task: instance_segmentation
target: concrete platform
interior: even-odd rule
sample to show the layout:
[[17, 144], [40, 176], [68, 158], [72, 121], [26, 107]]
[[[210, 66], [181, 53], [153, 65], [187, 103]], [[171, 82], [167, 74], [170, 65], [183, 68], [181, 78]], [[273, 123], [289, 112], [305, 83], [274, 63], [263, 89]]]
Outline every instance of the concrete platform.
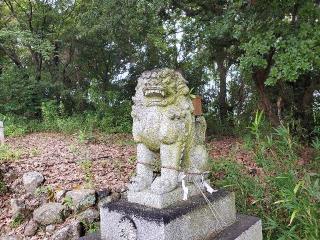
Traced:
[[237, 215], [237, 221], [233, 224], [225, 229], [221, 232], [214, 236], [208, 238], [210, 239], [207, 240], [261, 240], [263, 239], [262, 232], [262, 224], [260, 218], [244, 215]]
[[126, 201], [120, 201], [107, 204], [100, 209], [101, 227], [101, 239], [106, 240], [120, 240], [125, 239], [148, 240], [202, 240], [207, 238], [214, 233], [217, 233], [236, 222], [235, 198], [233, 193], [222, 190], [211, 194], [206, 194], [212, 205], [213, 210], [211, 210], [209, 205], [205, 200], [202, 195], [192, 196], [186, 201], [181, 201], [162, 209], [154, 208]]
[[[242, 215], [237, 215], [237, 221], [233, 224], [214, 236], [210, 236], [205, 240], [262, 240], [262, 231], [261, 220], [258, 218], [250, 216]], [[100, 232], [97, 232], [80, 238], [79, 240], [101, 240], [101, 236]]]

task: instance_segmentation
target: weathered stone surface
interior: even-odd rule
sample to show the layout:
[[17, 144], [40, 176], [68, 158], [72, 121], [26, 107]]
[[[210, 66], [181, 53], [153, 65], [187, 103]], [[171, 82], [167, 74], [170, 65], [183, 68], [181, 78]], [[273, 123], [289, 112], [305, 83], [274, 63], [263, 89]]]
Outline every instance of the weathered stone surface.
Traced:
[[40, 224], [44, 225], [48, 225], [52, 224], [61, 223], [64, 221], [66, 211], [66, 207], [60, 203], [46, 203], [38, 208], [33, 212], [33, 216], [34, 220]]
[[82, 229], [81, 224], [79, 221], [75, 221], [70, 224], [70, 230], [69, 235], [71, 240], [78, 240], [80, 238]]
[[2, 236], [1, 235], [0, 240], [21, 240], [22, 238], [18, 236], [12, 235], [8, 235], [6, 236]]
[[33, 220], [30, 220], [25, 227], [24, 231], [24, 235], [27, 236], [29, 236], [30, 237], [35, 235], [37, 231], [39, 226], [37, 222]]
[[[154, 193], [149, 189], [144, 190], [139, 192], [128, 191], [127, 198], [129, 202], [131, 202], [141, 204], [149, 207], [160, 208], [164, 208], [169, 206], [175, 203], [183, 200], [183, 191], [181, 187], [178, 188], [168, 193], [161, 194], [161, 195]], [[200, 194], [200, 191], [193, 184], [187, 186], [188, 188], [188, 197], [194, 196], [195, 195]]]
[[133, 235], [133, 239], [142, 240], [146, 239], [151, 240], [192, 240], [203, 239], [211, 233], [220, 231], [234, 223], [236, 219], [235, 201], [234, 194], [219, 190], [219, 191], [207, 196], [210, 204], [200, 195], [194, 196], [187, 201], [181, 201], [167, 208], [157, 209], [125, 201], [118, 201], [110, 203], [101, 208], [101, 236], [103, 240], [114, 240], [131, 239]]
[[80, 190], [76, 190], [70, 191], [66, 193], [66, 197], [70, 197], [72, 200], [72, 209], [79, 212], [88, 208], [95, 205], [96, 199], [94, 190], [87, 189], [84, 189]]
[[67, 190], [58, 190], [57, 192], [56, 190], [55, 197], [56, 201], [59, 202], [63, 201], [64, 198], [67, 192]]
[[75, 221], [60, 229], [52, 236], [52, 239], [57, 240], [77, 240], [80, 238], [81, 232], [81, 227], [80, 222], [76, 221]]
[[59, 240], [68, 240], [69, 238], [68, 239], [69, 235], [69, 226], [65, 226], [67, 227], [64, 227], [59, 230], [54, 234], [52, 235], [52, 239]]
[[[136, 88], [136, 93], [133, 99], [134, 104], [132, 112], [133, 122], [133, 135], [134, 139], [137, 144], [137, 166], [136, 175], [129, 186], [130, 191], [140, 192], [145, 189], [149, 188], [156, 194], [163, 194], [174, 190], [178, 185], [178, 176], [180, 170], [188, 173], [201, 173], [206, 170], [208, 161], [207, 152], [205, 146], [205, 138], [206, 122], [202, 115], [196, 118], [193, 114], [193, 107], [186, 81], [179, 72], [168, 69], [156, 69], [156, 70], [144, 72], [138, 80], [138, 84]], [[156, 159], [156, 152], [160, 152], [161, 171], [161, 175], [153, 181], [153, 169], [151, 165], [155, 163]]]
[[90, 233], [84, 236], [79, 238], [79, 240], [101, 240], [101, 236], [100, 232], [96, 232], [94, 233]]
[[104, 189], [100, 190], [96, 192], [97, 194], [98, 200], [104, 199], [105, 198], [111, 195], [113, 193], [108, 189]]
[[237, 216], [237, 220], [235, 223], [228, 227], [218, 234], [209, 238], [208, 240], [261, 240], [263, 239], [262, 232], [262, 227], [261, 220], [258, 218], [250, 216], [243, 215], [239, 215]]
[[116, 192], [112, 192], [111, 195], [108, 196], [99, 200], [98, 205], [99, 208], [103, 205], [107, 203], [108, 203], [119, 200], [121, 197], [121, 193]]
[[34, 193], [37, 188], [38, 187], [43, 183], [44, 179], [43, 175], [41, 173], [34, 171], [32, 172], [28, 172], [23, 175], [23, 184], [26, 191], [30, 193]]
[[88, 209], [78, 215], [77, 219], [81, 222], [88, 223], [92, 223], [98, 220], [100, 216], [99, 212], [95, 209], [91, 208], [89, 209]]
[[23, 200], [15, 199], [11, 199], [10, 201], [12, 216], [14, 218], [18, 216], [19, 215], [24, 215], [25, 209], [26, 211], [26, 206], [24, 201]]
[[45, 229], [46, 233], [50, 235], [53, 234], [56, 228], [56, 226], [52, 224], [45, 227], [47, 228]]

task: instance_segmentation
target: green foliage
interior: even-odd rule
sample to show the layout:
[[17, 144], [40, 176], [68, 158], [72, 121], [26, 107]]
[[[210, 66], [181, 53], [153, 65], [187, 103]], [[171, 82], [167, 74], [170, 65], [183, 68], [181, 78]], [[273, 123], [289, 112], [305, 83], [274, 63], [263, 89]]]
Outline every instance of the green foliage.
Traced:
[[279, 231], [279, 226], [284, 230], [282, 236], [278, 239], [318, 239], [320, 236], [319, 229], [320, 223], [319, 218], [320, 214], [319, 207], [320, 185], [319, 187], [320, 175], [318, 174], [302, 173], [303, 175], [299, 178], [294, 172], [289, 172], [289, 173], [281, 175], [271, 180], [272, 187], [279, 192], [275, 195], [280, 199], [275, 202], [273, 207], [275, 212], [287, 212], [286, 217], [284, 222], [281, 222], [282, 218], [270, 220], [267, 225], [266, 231]]
[[84, 179], [84, 187], [87, 188], [92, 189], [94, 186], [94, 176], [92, 170], [92, 160], [81, 160], [79, 164], [82, 171], [83, 171]]
[[37, 93], [40, 91], [41, 85], [37, 84], [36, 80], [31, 76], [29, 76], [28, 70], [20, 69], [15, 66], [11, 66], [9, 65], [2, 69], [2, 74], [0, 74], [0, 82], [1, 86], [0, 91], [0, 112], [4, 114], [18, 114], [22, 116], [29, 117], [33, 117], [38, 110], [38, 105], [40, 97]]
[[4, 144], [0, 144], [0, 163], [8, 161], [13, 161], [19, 159], [21, 157], [22, 153], [20, 150], [13, 149], [8, 145]]
[[69, 196], [67, 196], [63, 198], [63, 205], [64, 205], [69, 208], [71, 209], [75, 206], [74, 205], [72, 198]]
[[42, 116], [44, 123], [48, 125], [49, 126], [54, 123], [59, 116], [58, 113], [58, 109], [56, 103], [53, 101], [48, 101], [46, 102], [42, 102], [41, 108]]
[[255, 115], [255, 116], [254, 120], [249, 128], [256, 141], [260, 142], [260, 137], [261, 139], [260, 133], [261, 135], [261, 129], [263, 126], [263, 111], [257, 111]]
[[18, 228], [24, 221], [25, 220], [23, 215], [19, 214], [18, 215], [14, 217], [10, 223], [10, 226], [13, 228]]
[[16, 116], [17, 115], [4, 115], [0, 114], [1, 119], [4, 123], [5, 136], [12, 137], [24, 135], [28, 133], [37, 131], [41, 130], [40, 122], [37, 120], [29, 120], [28, 118]]
[[79, 130], [78, 137], [79, 142], [82, 143], [89, 142], [93, 140], [94, 140], [94, 138], [93, 134], [92, 129], [88, 129], [90, 130]]
[[47, 199], [46, 200], [50, 202], [54, 202], [55, 200], [55, 192], [53, 187], [49, 185], [47, 186], [42, 186], [37, 188], [35, 192], [36, 196], [43, 196]]
[[99, 231], [99, 224], [95, 222], [80, 222], [83, 224], [85, 231], [85, 232], [90, 233], [95, 233]]
[[101, 123], [99, 127], [101, 131], [108, 133], [124, 133], [131, 132], [132, 124], [132, 119], [130, 114], [131, 112], [131, 102], [127, 101], [125, 101], [119, 106], [115, 106], [107, 110], [102, 118]]
[[[260, 113], [257, 113], [256, 117], [250, 128], [252, 131], [250, 135], [245, 138], [245, 146], [253, 153], [254, 161], [260, 169], [261, 173], [255, 176], [242, 165], [238, 164], [231, 160], [234, 156], [224, 159], [218, 160], [212, 163], [213, 182], [221, 187], [227, 188], [236, 192], [236, 201], [237, 207], [242, 212], [249, 213], [262, 217], [264, 238], [267, 239], [318, 239], [320, 235], [319, 228], [320, 220], [320, 207], [319, 203], [320, 189], [319, 185], [320, 177], [318, 171], [320, 167], [318, 159], [312, 159], [313, 163], [303, 166], [297, 164], [298, 157], [297, 152], [300, 147], [298, 143], [292, 136], [288, 127], [281, 126], [275, 129], [270, 133], [263, 133], [259, 127], [262, 117]], [[315, 139], [314, 146], [316, 150], [318, 144]]]
[[3, 179], [0, 179], [0, 197], [1, 195], [1, 194], [5, 193], [7, 189], [5, 182], [4, 183]]
[[[161, 67], [168, 67], [180, 70], [196, 93], [205, 96], [205, 107], [208, 111], [209, 123], [213, 133], [229, 134], [241, 131], [257, 107], [257, 103], [266, 103], [265, 98], [270, 101], [270, 106], [260, 105], [270, 119], [270, 113], [276, 113], [276, 99], [280, 96], [286, 99], [283, 114], [289, 115], [299, 121], [305, 119], [307, 123], [302, 125], [309, 135], [314, 123], [305, 117], [309, 111], [316, 113], [316, 108], [311, 106], [317, 99], [301, 104], [300, 99], [309, 99], [305, 96], [320, 88], [318, 83], [320, 63], [319, 24], [320, 9], [314, 0], [298, 1], [216, 1], [213, 8], [211, 1], [148, 1], [144, 0], [122, 1], [115, 0], [77, 1], [63, 0], [54, 2], [21, 0], [21, 1], [1, 1], [0, 32], [0, 113], [8, 116], [17, 115], [28, 120], [44, 120], [44, 124], [20, 126], [16, 130], [10, 127], [10, 134], [17, 135], [29, 132], [40, 126], [43, 130], [75, 133], [79, 131], [88, 132], [99, 129], [108, 133], [119, 132], [129, 132], [131, 128], [130, 105], [137, 78], [144, 70]], [[227, 76], [225, 101], [220, 102], [219, 97], [223, 90], [220, 84], [223, 78]], [[218, 119], [221, 106], [227, 110], [226, 119]], [[257, 85], [257, 76], [262, 76], [262, 86]], [[302, 104], [304, 108], [300, 114], [299, 108]]]
[[320, 140], [317, 136], [317, 138], [313, 140], [312, 145], [313, 149], [314, 147], [315, 153], [315, 159], [316, 161], [320, 161]]

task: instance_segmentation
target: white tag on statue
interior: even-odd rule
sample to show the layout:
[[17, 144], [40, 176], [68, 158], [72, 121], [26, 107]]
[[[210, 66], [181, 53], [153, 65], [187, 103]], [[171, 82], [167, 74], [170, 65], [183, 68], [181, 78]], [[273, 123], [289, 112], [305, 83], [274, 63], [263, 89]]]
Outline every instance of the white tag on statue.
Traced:
[[202, 183], [205, 188], [207, 191], [208, 192], [211, 194], [214, 192], [217, 192], [218, 190], [213, 189], [204, 179], [203, 175], [202, 177]]
[[183, 200], [186, 201], [188, 197], [188, 187], [187, 189], [185, 181], [184, 179], [186, 175], [183, 173], [182, 172], [181, 178], [183, 193]]
[[203, 184], [207, 191], [208, 192], [211, 194], [214, 192], [215, 192], [219, 191], [214, 189], [205, 181], [204, 180]]

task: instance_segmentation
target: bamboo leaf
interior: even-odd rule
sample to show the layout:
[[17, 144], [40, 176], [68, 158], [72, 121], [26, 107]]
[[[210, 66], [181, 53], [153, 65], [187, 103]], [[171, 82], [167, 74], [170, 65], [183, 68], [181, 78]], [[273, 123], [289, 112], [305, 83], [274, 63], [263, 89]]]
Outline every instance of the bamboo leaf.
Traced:
[[299, 181], [297, 185], [295, 187], [293, 192], [295, 193], [293, 194], [296, 194], [301, 186], [304, 184], [304, 181]]
[[288, 227], [289, 226], [291, 225], [293, 221], [296, 216], [296, 215], [298, 212], [297, 208], [296, 211], [295, 209], [291, 215], [290, 220]]

